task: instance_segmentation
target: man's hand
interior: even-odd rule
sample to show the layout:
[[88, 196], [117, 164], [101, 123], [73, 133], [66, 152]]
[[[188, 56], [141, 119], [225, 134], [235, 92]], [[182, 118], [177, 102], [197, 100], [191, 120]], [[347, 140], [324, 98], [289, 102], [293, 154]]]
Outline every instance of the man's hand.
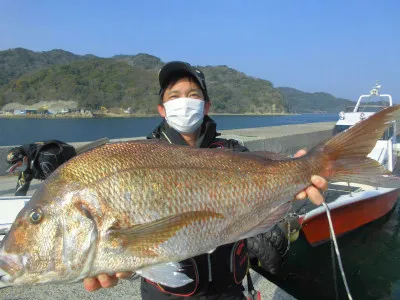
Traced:
[[84, 287], [87, 291], [92, 292], [97, 290], [101, 288], [110, 288], [116, 286], [120, 278], [121, 279], [127, 278], [131, 276], [132, 276], [132, 272], [122, 272], [120, 273], [116, 273], [115, 275], [101, 274], [96, 277], [84, 279]]
[[[309, 186], [302, 191], [298, 193], [295, 197], [296, 200], [302, 200], [307, 198], [308, 197], [313, 204], [317, 205], [321, 205], [324, 200], [324, 199], [320, 191], [325, 191], [328, 187], [328, 182], [323, 178], [319, 176], [315, 175], [314, 174], [311, 178], [312, 185]], [[300, 149], [294, 156], [295, 157], [300, 157], [306, 154], [306, 152], [304, 149]]]

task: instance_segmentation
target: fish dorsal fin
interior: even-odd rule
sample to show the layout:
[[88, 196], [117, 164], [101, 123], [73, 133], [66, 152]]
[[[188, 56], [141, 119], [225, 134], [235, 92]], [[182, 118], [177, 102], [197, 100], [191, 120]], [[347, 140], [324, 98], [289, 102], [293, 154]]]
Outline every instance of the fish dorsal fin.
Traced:
[[288, 160], [293, 159], [286, 155], [281, 153], [266, 151], [255, 151], [253, 152], [240, 152], [240, 155], [257, 158], [257, 159], [261, 159], [266, 161], [271, 160]]
[[129, 248], [138, 256], [153, 256], [156, 254], [151, 250], [172, 237], [180, 230], [196, 221], [207, 220], [211, 218], [218, 218], [220, 219], [225, 218], [221, 214], [211, 211], [201, 210], [203, 211], [192, 211], [181, 213], [163, 218], [152, 222], [136, 225], [131, 228], [116, 229], [112, 227], [109, 231], [110, 236], [120, 241], [125, 246]]

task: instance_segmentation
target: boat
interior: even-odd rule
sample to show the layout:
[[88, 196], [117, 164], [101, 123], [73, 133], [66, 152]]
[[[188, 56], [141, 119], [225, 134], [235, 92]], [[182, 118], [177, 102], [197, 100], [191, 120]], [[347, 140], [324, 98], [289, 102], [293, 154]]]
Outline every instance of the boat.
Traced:
[[31, 197], [29, 196], [9, 196], [5, 197], [0, 197], [0, 241], [2, 240], [9, 230], [16, 217], [20, 211], [27, 203]]
[[[356, 229], [366, 224], [381, 218], [392, 211], [396, 204], [400, 189], [396, 188], [387, 188], [354, 183], [350, 182], [334, 182], [329, 184], [328, 190], [325, 195], [325, 200], [330, 210], [334, 229], [336, 236], [340, 236]], [[358, 100], [355, 106], [347, 109], [339, 113], [339, 118], [333, 129], [333, 135], [349, 128], [355, 124], [367, 118], [386, 107], [394, 105], [390, 94], [380, 94], [381, 85], [377, 84], [368, 94], [361, 95]], [[325, 242], [330, 240], [330, 236], [326, 212], [323, 206], [318, 207], [312, 204], [308, 204], [300, 209], [297, 206], [298, 221], [307, 240], [312, 246], [317, 246]], [[380, 140], [378, 140], [375, 146], [368, 156], [377, 161], [388, 170], [394, 172], [397, 160], [396, 122], [394, 122], [388, 128]], [[372, 102], [378, 98], [380, 100]]]

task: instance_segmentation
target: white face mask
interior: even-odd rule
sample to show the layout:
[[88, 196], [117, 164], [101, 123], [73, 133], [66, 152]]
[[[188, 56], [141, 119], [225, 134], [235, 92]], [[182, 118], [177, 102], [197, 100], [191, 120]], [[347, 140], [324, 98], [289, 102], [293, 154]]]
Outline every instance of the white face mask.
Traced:
[[170, 126], [176, 130], [181, 133], [192, 133], [196, 131], [200, 126], [203, 120], [204, 114], [204, 102], [205, 101], [191, 98], [178, 98], [165, 102], [164, 106], [166, 114], [165, 118], [167, 122]]

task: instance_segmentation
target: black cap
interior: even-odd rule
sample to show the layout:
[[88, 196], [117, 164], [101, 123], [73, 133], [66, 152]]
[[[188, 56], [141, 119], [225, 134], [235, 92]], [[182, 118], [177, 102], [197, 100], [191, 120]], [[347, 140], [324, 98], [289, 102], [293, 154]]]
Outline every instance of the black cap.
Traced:
[[209, 102], [209, 98], [208, 94], [204, 75], [202, 71], [196, 67], [192, 66], [188, 63], [180, 61], [173, 61], [166, 64], [160, 69], [159, 74], [160, 92], [160, 96], [168, 82], [171, 75], [178, 73], [186, 73], [194, 77], [199, 85], [204, 95], [204, 100]]
[[7, 155], [6, 160], [7, 163], [12, 164], [16, 163], [18, 160], [22, 160], [22, 158], [26, 155], [24, 150], [20, 147], [15, 147], [10, 150]]

